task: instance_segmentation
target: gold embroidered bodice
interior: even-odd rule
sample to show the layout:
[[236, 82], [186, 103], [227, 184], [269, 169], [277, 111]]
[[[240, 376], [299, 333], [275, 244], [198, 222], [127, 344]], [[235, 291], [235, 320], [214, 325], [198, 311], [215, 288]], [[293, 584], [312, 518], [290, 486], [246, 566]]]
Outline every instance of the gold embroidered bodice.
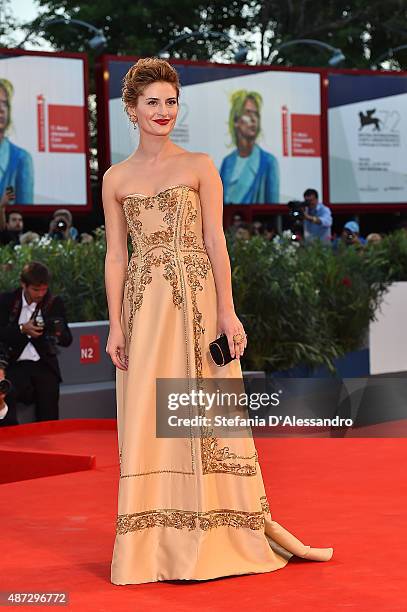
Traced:
[[202, 217], [198, 191], [187, 185], [178, 185], [164, 190], [153, 196], [148, 196], [141, 194], [129, 194], [122, 199], [123, 207], [132, 241], [134, 251], [136, 255], [146, 256], [149, 251], [157, 247], [164, 247], [170, 250], [192, 251], [206, 253], [202, 230]]
[[[128, 265], [125, 286], [128, 297], [132, 304], [129, 322], [129, 338], [132, 333], [134, 314], [141, 307], [146, 286], [152, 282], [152, 267], [163, 266], [163, 274], [172, 289], [173, 304], [180, 309], [183, 299], [183, 288], [184, 276], [191, 289], [196, 328], [200, 325], [200, 315], [196, 307], [196, 291], [203, 288], [199, 280], [206, 278], [211, 265], [204, 243], [200, 200], [198, 190], [186, 185], [176, 185], [151, 196], [136, 193], [125, 196], [122, 201], [129, 232], [132, 240], [133, 252]], [[197, 334], [205, 332], [202, 327], [196, 330]]]

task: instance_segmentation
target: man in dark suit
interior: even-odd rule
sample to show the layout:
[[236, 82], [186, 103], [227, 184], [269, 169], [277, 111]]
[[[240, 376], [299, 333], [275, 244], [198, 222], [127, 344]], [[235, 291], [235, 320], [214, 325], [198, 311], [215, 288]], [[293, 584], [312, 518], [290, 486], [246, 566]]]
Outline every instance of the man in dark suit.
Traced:
[[[59, 416], [59, 388], [62, 378], [57, 357], [57, 345], [68, 346], [72, 343], [72, 335], [68, 327], [64, 304], [61, 297], [52, 295], [49, 289], [50, 274], [48, 268], [39, 262], [32, 262], [25, 265], [20, 275], [21, 287], [13, 291], [0, 294], [0, 351], [7, 364], [5, 372], [7, 378], [12, 384], [12, 389], [6, 397], [0, 395], [0, 425], [18, 425], [16, 406], [17, 400], [29, 403], [34, 402], [37, 421], [56, 420]], [[4, 401], [9, 410], [5, 411]]]

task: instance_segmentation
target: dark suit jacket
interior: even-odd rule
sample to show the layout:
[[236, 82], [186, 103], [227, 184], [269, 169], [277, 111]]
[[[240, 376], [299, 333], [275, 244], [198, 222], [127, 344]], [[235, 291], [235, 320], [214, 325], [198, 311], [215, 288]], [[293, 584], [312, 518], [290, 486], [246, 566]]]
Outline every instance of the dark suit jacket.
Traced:
[[[38, 338], [29, 338], [20, 332], [18, 321], [21, 312], [22, 304], [22, 289], [19, 288], [13, 291], [0, 294], [0, 343], [4, 343], [10, 352], [8, 361], [10, 365], [14, 364], [29, 341], [31, 342], [37, 351], [42, 361], [46, 363], [56, 374], [61, 382], [62, 378], [57, 358], [50, 350], [50, 343], [44, 338], [45, 332]], [[67, 324], [65, 308], [62, 298], [59, 296], [52, 296], [49, 290], [42, 300], [41, 310], [45, 323], [47, 327], [47, 320], [51, 317], [59, 317], [66, 323], [65, 330], [58, 339], [58, 345], [66, 347], [72, 343], [72, 335]]]

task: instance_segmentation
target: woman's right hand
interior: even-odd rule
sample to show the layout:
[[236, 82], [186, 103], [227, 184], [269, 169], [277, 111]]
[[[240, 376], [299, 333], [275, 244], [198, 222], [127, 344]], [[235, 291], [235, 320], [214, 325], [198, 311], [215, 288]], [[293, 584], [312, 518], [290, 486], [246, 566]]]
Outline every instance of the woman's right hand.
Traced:
[[127, 371], [128, 365], [128, 356], [125, 355], [125, 337], [121, 327], [110, 327], [110, 330], [108, 338], [106, 347], [106, 351], [110, 356], [114, 365], [121, 370]]

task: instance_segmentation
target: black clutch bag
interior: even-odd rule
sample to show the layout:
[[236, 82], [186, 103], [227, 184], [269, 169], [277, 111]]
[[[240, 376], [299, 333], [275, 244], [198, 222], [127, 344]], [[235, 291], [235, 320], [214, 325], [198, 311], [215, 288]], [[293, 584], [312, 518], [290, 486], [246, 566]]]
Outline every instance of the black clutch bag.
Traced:
[[211, 356], [214, 362], [218, 366], [223, 366], [229, 363], [233, 359], [230, 353], [229, 346], [226, 334], [223, 333], [215, 340], [209, 343], [209, 348]]

